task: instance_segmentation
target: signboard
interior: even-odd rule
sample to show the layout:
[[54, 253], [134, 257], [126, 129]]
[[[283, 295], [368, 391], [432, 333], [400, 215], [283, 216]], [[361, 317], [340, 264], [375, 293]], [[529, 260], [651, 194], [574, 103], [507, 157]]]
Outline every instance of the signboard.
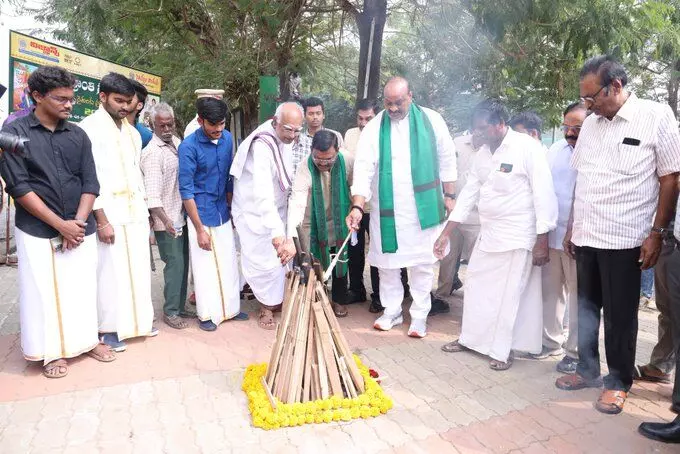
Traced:
[[277, 100], [279, 96], [279, 80], [277, 76], [260, 76], [259, 81], [259, 99], [260, 103], [259, 114], [259, 123], [261, 124], [274, 116], [277, 106]]
[[78, 122], [95, 111], [99, 105], [98, 95], [99, 91], [99, 82], [101, 78], [110, 72], [116, 72], [136, 80], [145, 86], [150, 93], [146, 103], [147, 108], [160, 100], [161, 86], [162, 80], [160, 76], [113, 63], [105, 60], [23, 34], [10, 30], [10, 38], [9, 113], [29, 107], [31, 102], [26, 89], [28, 78], [32, 72], [40, 66], [47, 65], [54, 65], [62, 67], [72, 73], [77, 80], [75, 88], [75, 102], [71, 116], [71, 121]]

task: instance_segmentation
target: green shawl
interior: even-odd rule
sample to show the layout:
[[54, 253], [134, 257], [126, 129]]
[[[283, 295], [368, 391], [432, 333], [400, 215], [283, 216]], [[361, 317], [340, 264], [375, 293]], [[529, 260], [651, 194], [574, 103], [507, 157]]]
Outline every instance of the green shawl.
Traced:
[[[441, 224], [445, 219], [445, 208], [441, 183], [439, 176], [439, 170], [436, 138], [430, 121], [425, 113], [413, 102], [409, 110], [410, 156], [412, 181], [416, 205], [421, 229], [426, 229]], [[379, 135], [379, 182], [380, 228], [382, 248], [382, 253], [394, 253], [398, 249], [394, 208], [393, 178], [391, 144], [391, 119], [385, 110], [382, 117]]]
[[[312, 179], [310, 250], [314, 256], [320, 259], [325, 270], [331, 263], [325, 203], [324, 200], [320, 172], [314, 163], [310, 153], [308, 164]], [[344, 158], [339, 152], [337, 159], [331, 170], [330, 187], [330, 195], [331, 209], [335, 236], [334, 240], [335, 250], [339, 250], [348, 234], [348, 229], [344, 219], [349, 210], [350, 202], [350, 195]], [[345, 248], [334, 270], [338, 278], [347, 275], [347, 249]]]

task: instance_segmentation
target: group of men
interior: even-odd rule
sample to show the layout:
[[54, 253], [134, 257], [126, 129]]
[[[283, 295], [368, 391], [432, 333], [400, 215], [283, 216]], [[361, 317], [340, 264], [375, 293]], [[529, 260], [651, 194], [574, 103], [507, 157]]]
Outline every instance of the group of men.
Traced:
[[[225, 127], [230, 113], [219, 92], [200, 94], [193, 129], [180, 141], [176, 136], [172, 107], [159, 102], [151, 113], [153, 133], [143, 151], [137, 119], [145, 96], [133, 82], [119, 74], [109, 73], [100, 83], [100, 108], [77, 126], [66, 121], [73, 105], [73, 76], [58, 67], [39, 67], [28, 80], [36, 110], [4, 127], [31, 140], [26, 155], [2, 154], [0, 171], [17, 203], [16, 234], [20, 267], [22, 346], [26, 359], [44, 361], [44, 375], [55, 379], [69, 372], [65, 359], [85, 353], [101, 361], [113, 361], [127, 338], [155, 335], [150, 292], [148, 232], [151, 224], [165, 268], [164, 322], [177, 329], [186, 328], [184, 319], [198, 316], [201, 330], [214, 331], [224, 320], [249, 318], [240, 308], [241, 281], [246, 280], [260, 304], [258, 323], [263, 329], [275, 329], [274, 313], [281, 309], [288, 264], [297, 253], [293, 239], [301, 232], [301, 241], [327, 268], [335, 264], [331, 282], [333, 310], [339, 318], [348, 314], [342, 305], [367, 299], [363, 282], [365, 234], [371, 234], [368, 254], [373, 292], [370, 312], [382, 312], [373, 327], [385, 331], [403, 323], [402, 303], [408, 291], [411, 298], [409, 336], [422, 339], [427, 333], [427, 318], [450, 292], [462, 286], [457, 273], [461, 258], [468, 259], [461, 336], [441, 348], [446, 352], [473, 350], [489, 357], [492, 370], [509, 370], [516, 352], [540, 359], [566, 353], [557, 369], [565, 373], [555, 384], [563, 390], [604, 387], [595, 407], [604, 413], [620, 413], [633, 380], [669, 381], [669, 371], [653, 364], [634, 368], [640, 271], [654, 266], [666, 240], [664, 263], [656, 269], [669, 297], [662, 311], [666, 363], [679, 360], [680, 304], [679, 254], [669, 230], [675, 210], [680, 162], [680, 135], [671, 109], [627, 92], [625, 69], [609, 56], [590, 58], [580, 74], [581, 102], [566, 107], [562, 128], [565, 138], [546, 150], [541, 141], [540, 119], [528, 112], [510, 119], [502, 103], [491, 98], [477, 105], [471, 116], [471, 132], [453, 140], [441, 115], [415, 103], [407, 80], [394, 76], [384, 87], [381, 113], [366, 99], [357, 106], [358, 127], [344, 135], [324, 127], [323, 101], [282, 102], [272, 119], [259, 126], [233, 151], [233, 139]], [[641, 432], [657, 438], [679, 437], [680, 418], [669, 425], [642, 424]], [[603, 310], [608, 374], [601, 378], [597, 335]], [[198, 315], [185, 310], [189, 261], [193, 270]], [[673, 408], [680, 408], [680, 384], [676, 375]], [[434, 264], [442, 260], [434, 294]], [[344, 249], [351, 234], [357, 233], [357, 243]], [[565, 315], [569, 320], [566, 340], [564, 334]]]

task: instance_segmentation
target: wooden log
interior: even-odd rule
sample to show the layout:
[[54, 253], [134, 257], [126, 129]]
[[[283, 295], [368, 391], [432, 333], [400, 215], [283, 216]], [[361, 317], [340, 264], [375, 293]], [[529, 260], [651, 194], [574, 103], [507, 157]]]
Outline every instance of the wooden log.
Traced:
[[290, 327], [284, 340], [285, 345], [284, 349], [287, 353], [285, 357], [282, 360], [281, 367], [283, 371], [281, 383], [281, 396], [278, 398], [286, 403], [290, 387], [290, 383], [292, 372], [293, 372], [291, 366], [293, 358], [295, 345], [295, 327], [297, 326], [299, 315], [300, 317], [299, 311], [306, 294], [306, 287], [301, 286], [297, 296], [297, 301], [294, 307], [294, 311], [291, 316]]
[[306, 347], [305, 367], [304, 372], [302, 402], [308, 402], [311, 398], [312, 382], [312, 367], [314, 356], [315, 347], [314, 338], [314, 317], [312, 317], [310, 312], [308, 327]]
[[343, 394], [338, 367], [333, 354], [333, 336], [331, 332], [321, 304], [317, 301], [312, 305], [315, 315], [315, 321], [319, 328], [319, 335], [326, 367], [328, 371], [328, 378], [330, 382], [332, 394], [339, 397], [343, 397]]
[[266, 381], [264, 376], [260, 376], [261, 383], [266, 392], [266, 394], [269, 400], [273, 410], [276, 411], [277, 407], [275, 398], [272, 394], [270, 389]]
[[329, 391], [327, 373], [325, 361], [321, 341], [321, 337], [318, 324], [316, 320], [317, 317], [315, 312], [315, 326], [316, 328], [314, 337], [315, 341], [315, 348], [317, 355], [318, 378], [319, 390], [321, 399], [325, 399], [329, 397]]
[[322, 398], [322, 393], [320, 385], [319, 371], [319, 367], [316, 362], [312, 364], [312, 381], [311, 400], [317, 400]]
[[335, 342], [338, 347], [341, 356], [347, 358], [346, 364], [355, 386], [362, 394], [365, 390], [364, 380], [359, 370], [352, 353], [342, 332], [327, 295], [325, 288], [321, 285], [317, 283], [317, 296], [319, 297], [320, 303], [329, 325]]
[[284, 344], [284, 339], [287, 332], [294, 304], [299, 286], [299, 276], [295, 274], [292, 280], [292, 287], [288, 299], [283, 301], [288, 301], [286, 308], [285, 306], [281, 323], [278, 325], [276, 339], [271, 351], [270, 359], [267, 370], [266, 378], [270, 388], [273, 388], [275, 374], [278, 367]]
[[289, 392], [287, 400], [288, 403], [293, 403], [301, 401], [302, 381], [304, 374], [304, 360], [306, 356], [306, 352], [307, 330], [309, 326], [310, 308], [315, 294], [314, 275], [310, 274], [309, 280], [303, 300], [299, 307], [299, 314], [294, 337], [294, 349], [293, 360], [291, 366], [291, 378]]

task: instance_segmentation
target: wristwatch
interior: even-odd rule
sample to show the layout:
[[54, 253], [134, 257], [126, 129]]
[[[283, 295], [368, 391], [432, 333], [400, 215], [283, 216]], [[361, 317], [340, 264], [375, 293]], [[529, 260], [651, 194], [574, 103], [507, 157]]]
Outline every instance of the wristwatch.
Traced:
[[455, 193], [450, 193], [444, 192], [444, 196], [445, 198], [449, 198], [455, 200], [457, 196]]
[[670, 230], [668, 228], [658, 227], [652, 227], [651, 231], [659, 234], [662, 235]]

